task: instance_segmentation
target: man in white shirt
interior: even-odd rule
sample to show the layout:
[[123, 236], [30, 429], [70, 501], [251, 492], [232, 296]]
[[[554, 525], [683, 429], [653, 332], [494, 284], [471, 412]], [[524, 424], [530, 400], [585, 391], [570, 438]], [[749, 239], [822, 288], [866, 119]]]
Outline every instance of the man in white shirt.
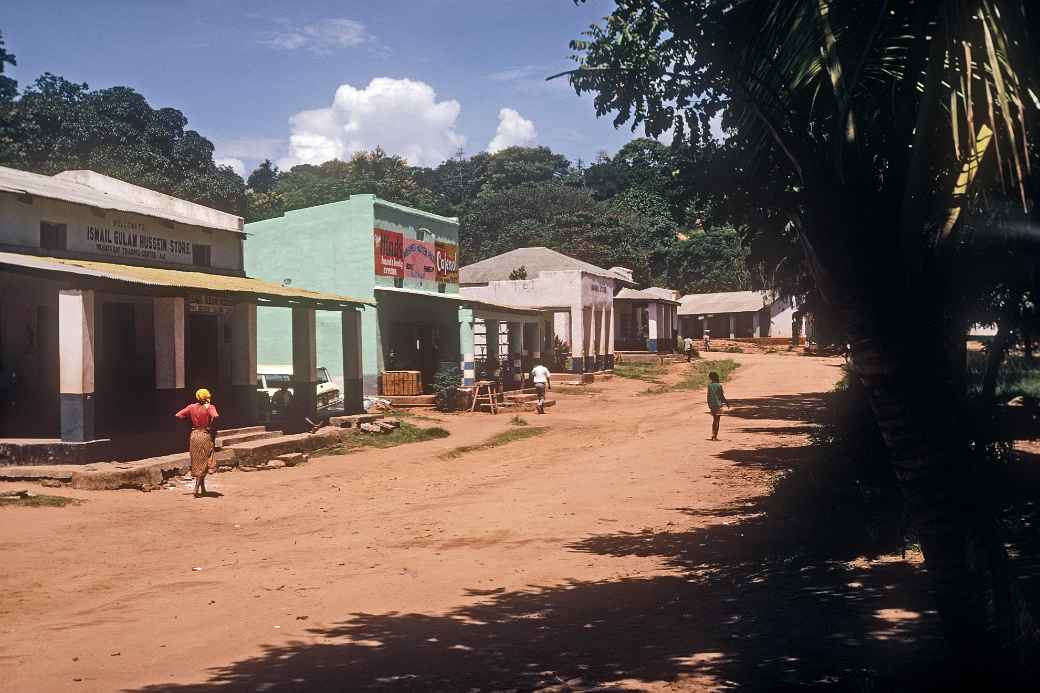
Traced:
[[693, 354], [694, 345], [694, 341], [691, 336], [686, 336], [683, 342], [683, 350], [686, 356], [687, 363], [691, 361]]
[[544, 406], [546, 389], [551, 389], [550, 371], [543, 364], [538, 364], [533, 369], [531, 373], [532, 379], [538, 398], [536, 404], [538, 414], [544, 414]]

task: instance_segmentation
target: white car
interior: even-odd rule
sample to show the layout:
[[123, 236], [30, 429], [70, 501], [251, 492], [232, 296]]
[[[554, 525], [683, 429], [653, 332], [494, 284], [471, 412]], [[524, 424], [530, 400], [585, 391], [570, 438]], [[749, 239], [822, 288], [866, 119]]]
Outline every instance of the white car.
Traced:
[[[266, 393], [270, 399], [273, 413], [284, 413], [288, 408], [293, 396], [292, 379], [293, 370], [291, 365], [260, 365], [257, 369], [257, 389]], [[318, 367], [317, 372], [318, 377], [317, 390], [317, 407], [319, 411], [340, 408], [343, 403], [343, 397], [338, 387], [331, 379], [325, 367]]]

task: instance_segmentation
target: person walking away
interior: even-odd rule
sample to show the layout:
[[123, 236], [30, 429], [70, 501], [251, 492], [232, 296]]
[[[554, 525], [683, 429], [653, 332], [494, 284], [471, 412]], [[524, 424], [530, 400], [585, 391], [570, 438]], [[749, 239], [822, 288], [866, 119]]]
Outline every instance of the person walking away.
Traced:
[[196, 480], [193, 496], [197, 498], [206, 496], [205, 481], [206, 474], [215, 467], [213, 456], [214, 446], [214, 422], [220, 416], [212, 401], [211, 393], [205, 387], [196, 391], [196, 403], [190, 404], [175, 414], [178, 419], [191, 419], [192, 429], [189, 439], [189, 451], [191, 459], [191, 474]]
[[533, 368], [531, 375], [537, 395], [536, 405], [538, 414], [545, 414], [544, 409], [546, 390], [551, 388], [551, 384], [550, 371], [540, 363]]
[[709, 409], [713, 418], [712, 427], [712, 435], [711, 440], [718, 440], [718, 435], [722, 411], [722, 407], [728, 404], [717, 372], [713, 371], [709, 373], [709, 383], [707, 389], [707, 400]]
[[686, 356], [687, 363], [691, 362], [693, 354], [694, 346], [694, 341], [691, 336], [686, 336], [684, 340], [684, 349]]
[[703, 343], [704, 351], [710, 351], [710, 330], [705, 326], [703, 334]]

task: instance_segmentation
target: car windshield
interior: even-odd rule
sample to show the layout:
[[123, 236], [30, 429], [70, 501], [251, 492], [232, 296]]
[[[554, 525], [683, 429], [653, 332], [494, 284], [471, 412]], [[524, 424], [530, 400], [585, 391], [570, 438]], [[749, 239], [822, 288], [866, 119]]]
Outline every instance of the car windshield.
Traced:
[[318, 369], [318, 383], [325, 383], [330, 382], [330, 378], [326, 368], [322, 367]]
[[287, 374], [265, 374], [266, 384], [268, 388], [274, 388], [291, 387], [291, 376]]

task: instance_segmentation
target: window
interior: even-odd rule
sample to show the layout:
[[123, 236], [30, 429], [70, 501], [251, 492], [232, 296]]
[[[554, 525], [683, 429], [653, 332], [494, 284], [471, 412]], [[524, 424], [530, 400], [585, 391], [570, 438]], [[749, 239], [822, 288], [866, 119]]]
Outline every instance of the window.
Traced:
[[292, 385], [291, 380], [291, 376], [287, 374], [265, 374], [266, 385], [268, 389], [277, 389], [283, 387], [289, 388]]
[[421, 242], [424, 241], [433, 241], [433, 236], [432, 232], [428, 229], [424, 228], [419, 228], [416, 233], [417, 240]]
[[403, 277], [395, 277], [394, 280], [394, 287], [397, 288], [402, 288], [403, 286]]
[[66, 224], [62, 224], [46, 222], [40, 222], [40, 247], [49, 250], [59, 250], [63, 251], [67, 249], [67, 228]]
[[198, 244], [192, 243], [193, 263], [195, 266], [206, 267], [211, 267], [211, 246], [209, 245]]
[[318, 380], [319, 384], [331, 382], [331, 380], [327, 370], [324, 366], [317, 369], [318, 376]]

